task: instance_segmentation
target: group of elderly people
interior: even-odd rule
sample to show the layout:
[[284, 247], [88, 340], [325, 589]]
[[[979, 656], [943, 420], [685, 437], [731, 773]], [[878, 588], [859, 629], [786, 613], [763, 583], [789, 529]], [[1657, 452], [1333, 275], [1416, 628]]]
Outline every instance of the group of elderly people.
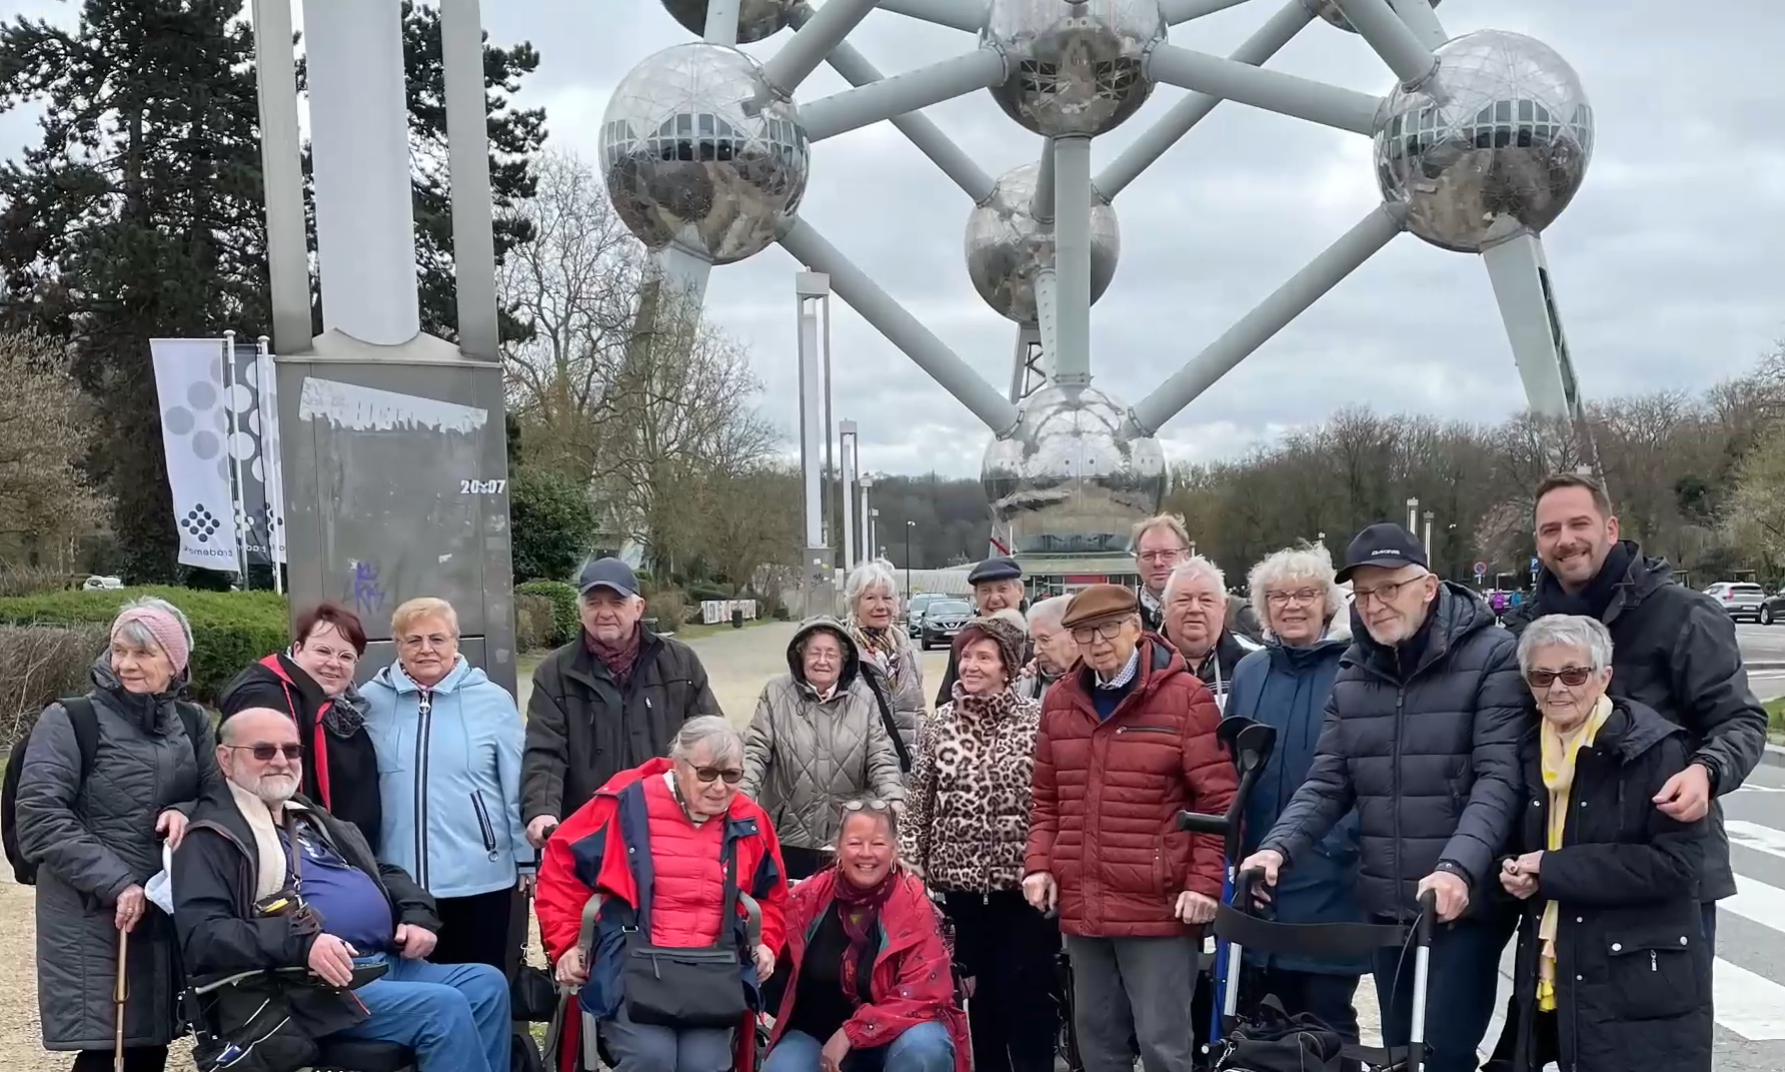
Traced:
[[[924, 708], [922, 668], [898, 622], [896, 577], [870, 562], [849, 577], [846, 620], [816, 618], [798, 630], [743, 732], [695, 707], [711, 701], [703, 677], [668, 675], [689, 699], [666, 754], [614, 770], [582, 795], [560, 763], [556, 800], [522, 807], [523, 726], [512, 699], [459, 654], [452, 607], [423, 598], [397, 608], [397, 660], [357, 690], [352, 684], [366, 634], [357, 616], [329, 603], [305, 614], [289, 651], [256, 663], [225, 693], [222, 732], [177, 703], [192, 648], [180, 611], [158, 599], [129, 604], [116, 618], [93, 691], [46, 709], [32, 737], [18, 799], [20, 845], [38, 865], [39, 978], [46, 1046], [80, 1051], [75, 1068], [103, 1068], [112, 1057], [112, 980], [129, 948], [125, 1068], [160, 1070], [175, 1023], [172, 961], [183, 954], [188, 972], [305, 965], [359, 1008], [326, 1021], [344, 1038], [384, 1039], [413, 1047], [423, 1072], [506, 1068], [508, 916], [538, 844], [540, 933], [559, 983], [578, 994], [560, 1067], [593, 1069], [599, 1049], [622, 1072], [750, 1070], [766, 1024], [768, 1072], [1040, 1072], [1053, 1067], [1061, 1007], [1072, 1008], [1078, 1058], [1087, 1072], [1189, 1072], [1198, 1063], [1190, 998], [1225, 870], [1219, 839], [1177, 830], [1179, 811], [1224, 812], [1237, 778], [1216, 731], [1224, 712], [1275, 726], [1279, 741], [1246, 808], [1246, 861], [1273, 881], [1269, 910], [1286, 923], [1352, 922], [1382, 915], [1362, 890], [1402, 880], [1372, 873], [1385, 822], [1373, 800], [1324, 796], [1357, 733], [1401, 740], [1402, 726], [1373, 719], [1348, 725], [1338, 688], [1390, 649], [1416, 659], [1415, 674], [1500, 673], [1446, 659], [1498, 659], [1500, 648], [1462, 647], [1429, 625], [1489, 613], [1455, 585], [1401, 618], [1396, 598], [1433, 592], [1418, 556], [1367, 549], [1351, 608], [1326, 548], [1292, 547], [1258, 562], [1247, 578], [1261, 641], [1248, 638], [1223, 576], [1190, 550], [1180, 520], [1153, 518], [1135, 534], [1151, 564], [1170, 563], [1138, 593], [1109, 584], [1025, 606], [1007, 559], [976, 570], [982, 612], [959, 633], [942, 703]], [[1511, 1069], [1533, 1072], [1554, 1059], [1577, 1072], [1609, 1072], [1638, 1050], [1666, 1068], [1709, 1068], [1709, 936], [1699, 914], [1706, 820], [1680, 803], [1700, 742], [1679, 721], [1612, 690], [1612, 635], [1591, 614], [1543, 615], [1523, 624], [1515, 658], [1527, 711], [1516, 768], [1448, 773], [1451, 807], [1503, 783], [1530, 798], [1494, 845], [1491, 874], [1460, 876], [1474, 885], [1439, 900], [1446, 926], [1460, 927], [1469, 890], [1519, 924]], [[1247, 954], [1242, 986], [1357, 1039], [1355, 990], [1369, 964]], [[627, 691], [641, 652], [660, 639], [622, 634], [630, 574], [600, 563], [584, 593], [586, 631], [563, 667], [575, 678]], [[144, 886], [174, 849], [172, 920], [148, 910]], [[83, 755], [76, 717], [98, 717], [99, 749]], [[1072, 1002], [1059, 1000], [1058, 956], [1069, 955]], [[247, 880], [235, 887], [229, 853], [247, 854]], [[1435, 1048], [1432, 1068], [1473, 1067]], [[272, 910], [287, 892], [305, 911]]]

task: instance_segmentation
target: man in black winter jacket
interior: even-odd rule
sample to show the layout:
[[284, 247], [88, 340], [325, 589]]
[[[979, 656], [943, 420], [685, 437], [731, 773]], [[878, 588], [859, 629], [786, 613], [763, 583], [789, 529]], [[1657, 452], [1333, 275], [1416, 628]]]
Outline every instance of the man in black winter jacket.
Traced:
[[[440, 1069], [508, 1068], [511, 1042], [508, 986], [501, 972], [486, 965], [435, 965], [426, 961], [441, 926], [432, 897], [399, 868], [379, 863], [358, 830], [296, 794], [301, 781], [303, 747], [291, 718], [274, 708], [250, 708], [223, 722], [217, 756], [230, 793], [199, 802], [173, 860], [174, 923], [185, 970], [192, 978], [223, 977], [256, 970], [309, 969], [283, 985], [297, 1022], [315, 1039], [359, 1039], [399, 1043], [415, 1051], [418, 1072]], [[349, 991], [356, 972], [382, 965], [383, 976]]]
[[[1426, 1021], [1430, 1072], [1474, 1072], [1477, 1047], [1492, 1015], [1503, 934], [1470, 905], [1486, 901], [1487, 884], [1496, 881], [1496, 860], [1524, 803], [1519, 765], [1519, 742], [1534, 723], [1529, 693], [1519, 676], [1515, 642], [1476, 594], [1431, 575], [1420, 542], [1398, 525], [1369, 526], [1351, 542], [1340, 578], [1354, 581], [1353, 644], [1342, 659], [1309, 775], [1243, 869], [1262, 868], [1268, 886], [1355, 807], [1359, 815], [1361, 851], [1360, 891], [1366, 910], [1379, 920], [1412, 920], [1420, 892], [1433, 890], [1442, 927], [1433, 940]], [[1374, 967], [1386, 1045], [1404, 1046], [1409, 1038], [1412, 971], [1395, 948], [1379, 953]]]

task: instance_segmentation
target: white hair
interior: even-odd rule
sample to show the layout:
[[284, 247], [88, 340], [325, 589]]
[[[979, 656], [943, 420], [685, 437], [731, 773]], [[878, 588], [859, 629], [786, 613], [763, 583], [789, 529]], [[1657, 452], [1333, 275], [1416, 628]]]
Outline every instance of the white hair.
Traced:
[[1591, 617], [1574, 615], [1551, 615], [1538, 618], [1526, 627], [1519, 640], [1517, 654], [1521, 672], [1526, 672], [1536, 652], [1545, 647], [1567, 647], [1586, 652], [1592, 670], [1601, 671], [1611, 666], [1614, 645], [1605, 624]]
[[845, 600], [852, 614], [860, 598], [875, 588], [884, 586], [890, 595], [897, 598], [899, 594], [896, 575], [890, 562], [884, 559], [876, 559], [860, 563], [848, 574], [845, 585]]
[[1175, 588], [1182, 582], [1205, 576], [1210, 578], [1218, 590], [1225, 596], [1227, 592], [1224, 573], [1213, 561], [1199, 554], [1193, 554], [1183, 563], [1174, 568], [1167, 579], [1160, 597], [1160, 603], [1169, 603]]
[[[128, 601], [119, 608], [118, 618], [134, 610], [149, 610], [167, 614], [178, 623], [184, 635], [189, 653], [194, 646], [193, 633], [187, 616], [176, 606], [164, 599], [152, 596], [145, 596]], [[116, 628], [115, 635], [134, 648], [150, 651], [162, 651], [162, 646], [144, 622], [137, 620], [124, 623]]]
[[1046, 624], [1057, 626], [1062, 624], [1064, 614], [1073, 597], [1067, 595], [1059, 595], [1044, 599], [1032, 605], [1027, 614], [1027, 629], [1032, 633], [1037, 625]]
[[711, 762], [735, 756], [741, 759], [744, 754], [742, 736], [723, 716], [709, 715], [688, 719], [682, 723], [671, 745], [670, 758], [691, 761], [703, 744], [709, 746]]
[[1271, 585], [1280, 585], [1293, 580], [1311, 580], [1321, 589], [1324, 601], [1323, 620], [1330, 619], [1346, 607], [1345, 591], [1336, 583], [1336, 572], [1328, 548], [1320, 544], [1305, 544], [1299, 547], [1284, 548], [1267, 556], [1252, 568], [1248, 576], [1249, 599], [1259, 621], [1269, 627], [1267, 591]]

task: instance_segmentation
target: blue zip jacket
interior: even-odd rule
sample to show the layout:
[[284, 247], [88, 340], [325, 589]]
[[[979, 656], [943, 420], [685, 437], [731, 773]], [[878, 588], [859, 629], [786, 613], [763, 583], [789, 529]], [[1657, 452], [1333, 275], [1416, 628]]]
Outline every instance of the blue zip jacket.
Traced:
[[[1246, 805], [1242, 858], [1254, 852], [1305, 779], [1314, 757], [1332, 687], [1350, 638], [1340, 616], [1326, 636], [1307, 648], [1286, 647], [1271, 636], [1265, 649], [1245, 656], [1234, 670], [1225, 711], [1227, 717], [1245, 717], [1277, 728], [1276, 747]], [[1277, 921], [1288, 923], [1365, 922], [1357, 890], [1360, 855], [1358, 816], [1353, 810], [1312, 850], [1282, 871], [1272, 897]], [[1247, 963], [1284, 970], [1330, 974], [1361, 974], [1370, 968], [1367, 962], [1345, 963], [1245, 951]]]
[[520, 817], [521, 760], [525, 729], [513, 698], [461, 655], [452, 671], [427, 694], [395, 663], [380, 671], [361, 689], [368, 706], [365, 724], [376, 750], [383, 812], [379, 861], [403, 869], [436, 898], [457, 898], [493, 892], [514, 886], [520, 870], [533, 871], [537, 859]]

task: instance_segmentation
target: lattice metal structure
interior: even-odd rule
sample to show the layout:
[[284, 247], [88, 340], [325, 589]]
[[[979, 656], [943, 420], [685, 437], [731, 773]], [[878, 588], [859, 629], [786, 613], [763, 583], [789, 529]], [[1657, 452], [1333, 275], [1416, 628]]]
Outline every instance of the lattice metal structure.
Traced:
[[[1511, 32], [1481, 31], [1450, 39], [1429, 0], [1289, 0], [1227, 58], [1170, 44], [1168, 28], [1250, 0], [827, 0], [815, 10], [802, 0], [663, 0], [672, 15], [703, 38], [647, 57], [618, 87], [603, 125], [600, 162], [620, 216], [672, 274], [699, 296], [708, 270], [780, 244], [993, 431], [981, 475], [999, 528], [1018, 553], [1099, 553], [1123, 549], [1129, 522], [1158, 508], [1169, 478], [1156, 434], [1163, 425], [1404, 230], [1440, 248], [1484, 257], [1531, 407], [1579, 423], [1582, 410], [1539, 237], [1580, 189], [1593, 151], [1593, 114], [1575, 71], [1544, 43]], [[1131, 406], [1091, 387], [1090, 309], [1113, 280], [1121, 244], [1114, 199], [1224, 99], [1371, 137], [1382, 203], [1152, 392]], [[812, 171], [810, 143], [888, 120], [970, 197], [964, 251], [974, 286], [992, 308], [1018, 326], [1009, 392], [996, 391], [832, 245], [798, 211]], [[926, 106], [984, 90], [1012, 120], [1045, 139], [1040, 160], [994, 180], [921, 113]], [[1264, 68], [1264, 64], [1312, 21], [1359, 34], [1394, 73], [1389, 94], [1380, 97]], [[978, 35], [976, 48], [912, 71], [884, 77], [844, 40], [875, 7]], [[1090, 143], [1140, 113], [1159, 82], [1191, 90], [1095, 175]], [[816, 100], [793, 100], [803, 80], [826, 60], [855, 88]], [[789, 39], [764, 63], [735, 48], [789, 30]]]

